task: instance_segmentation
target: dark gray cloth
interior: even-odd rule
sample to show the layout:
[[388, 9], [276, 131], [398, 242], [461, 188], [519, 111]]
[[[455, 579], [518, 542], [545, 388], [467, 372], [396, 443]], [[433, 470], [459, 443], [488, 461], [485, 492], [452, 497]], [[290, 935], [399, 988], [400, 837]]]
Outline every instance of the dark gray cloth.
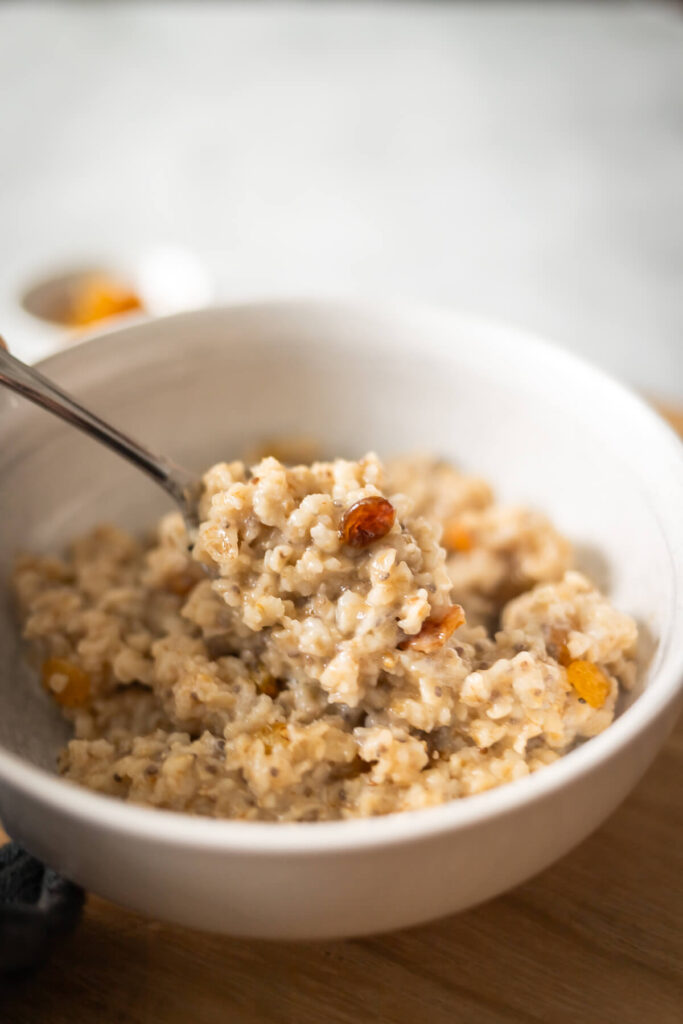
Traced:
[[80, 917], [85, 897], [83, 890], [46, 867], [16, 844], [11, 842], [0, 848], [0, 973], [26, 969], [37, 965], [45, 958], [53, 941], [75, 927]]

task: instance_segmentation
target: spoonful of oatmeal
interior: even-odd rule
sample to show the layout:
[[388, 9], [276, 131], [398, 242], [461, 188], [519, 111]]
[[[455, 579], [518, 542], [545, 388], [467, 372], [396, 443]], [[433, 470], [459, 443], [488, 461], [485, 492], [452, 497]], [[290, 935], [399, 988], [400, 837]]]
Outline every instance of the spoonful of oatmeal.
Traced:
[[179, 507], [191, 537], [195, 536], [199, 523], [199, 500], [203, 484], [195, 475], [164, 456], [156, 454], [91, 411], [35, 369], [10, 354], [4, 341], [0, 336], [0, 383], [88, 434], [137, 466], [163, 487]]
[[37, 371], [11, 355], [4, 346], [0, 350], [0, 382], [103, 443], [147, 473], [175, 500], [185, 521], [193, 560], [200, 563], [211, 579], [210, 587], [223, 600], [230, 626], [244, 651], [248, 646], [272, 678], [302, 678], [326, 692], [330, 700], [355, 707], [385, 671], [404, 674], [417, 655], [437, 655], [453, 633], [465, 620], [462, 607], [451, 603], [451, 583], [445, 565], [445, 553], [431, 524], [410, 515], [410, 501], [398, 493], [389, 501], [383, 493], [383, 466], [372, 452], [355, 463], [342, 460], [287, 467], [273, 457], [264, 458], [250, 470], [241, 462], [218, 463], [200, 479], [162, 455], [155, 454], [93, 413]]

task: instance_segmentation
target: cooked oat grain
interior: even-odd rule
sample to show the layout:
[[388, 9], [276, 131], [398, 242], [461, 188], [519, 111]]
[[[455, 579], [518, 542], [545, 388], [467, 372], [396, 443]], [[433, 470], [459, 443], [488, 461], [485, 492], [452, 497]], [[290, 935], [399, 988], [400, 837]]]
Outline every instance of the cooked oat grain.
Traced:
[[[73, 724], [74, 736], [60, 757], [62, 775], [92, 789], [143, 804], [217, 817], [304, 821], [375, 815], [424, 807], [475, 793], [526, 775], [566, 753], [576, 741], [602, 731], [612, 721], [619, 684], [629, 688], [634, 678], [635, 625], [570, 566], [570, 546], [540, 514], [496, 505], [489, 486], [431, 458], [394, 459], [385, 470], [373, 454], [355, 462], [339, 461], [287, 468], [270, 456], [249, 470], [240, 462], [216, 465], [205, 474], [201, 529], [191, 554], [180, 515], [165, 516], [153, 542], [144, 544], [107, 525], [74, 542], [64, 558], [23, 557], [14, 574], [26, 637], [42, 651], [44, 685]], [[374, 509], [380, 516], [358, 544], [350, 540], [349, 515], [354, 508]]]

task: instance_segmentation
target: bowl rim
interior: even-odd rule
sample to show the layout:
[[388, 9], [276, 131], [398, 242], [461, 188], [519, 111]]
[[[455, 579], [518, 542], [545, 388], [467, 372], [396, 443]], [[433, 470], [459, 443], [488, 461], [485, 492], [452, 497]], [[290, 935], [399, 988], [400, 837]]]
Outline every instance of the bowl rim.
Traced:
[[[620, 753], [661, 716], [669, 711], [673, 726], [676, 704], [683, 695], [683, 636], [677, 643], [673, 625], [683, 612], [683, 520], [674, 550], [654, 499], [653, 505], [672, 564], [673, 604], [657, 648], [657, 669], [643, 693], [603, 732], [532, 775], [502, 785], [482, 793], [419, 810], [398, 812], [378, 817], [304, 823], [250, 822], [211, 818], [127, 803], [114, 797], [89, 791], [76, 783], [58, 777], [0, 746], [0, 780], [14, 791], [67, 817], [140, 839], [183, 847], [267, 856], [287, 853], [308, 856], [392, 845], [477, 826], [546, 799]], [[558, 363], [558, 369], [580, 375], [620, 407], [622, 415], [636, 416], [660, 447], [657, 452], [668, 461], [683, 495], [683, 445], [673, 430], [637, 393], [585, 359], [531, 331], [478, 314], [398, 300], [378, 301], [318, 297], [261, 299], [220, 304], [158, 318], [113, 323], [108, 329], [93, 330], [75, 344], [36, 363], [43, 368], [70, 362], [79, 352], [119, 336], [143, 333], [172, 321], [200, 322], [217, 316], [293, 314], [308, 316], [368, 315], [388, 320], [398, 316], [401, 321], [445, 321], [457, 330], [470, 329], [514, 344]]]

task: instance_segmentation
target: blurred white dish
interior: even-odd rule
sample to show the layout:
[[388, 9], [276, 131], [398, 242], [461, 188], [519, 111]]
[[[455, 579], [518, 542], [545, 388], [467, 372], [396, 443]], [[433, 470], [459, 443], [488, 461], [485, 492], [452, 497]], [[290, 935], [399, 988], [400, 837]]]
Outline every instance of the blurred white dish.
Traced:
[[[155, 245], [136, 252], [97, 254], [85, 259], [63, 253], [50, 268], [26, 268], [10, 288], [13, 304], [3, 311], [3, 333], [13, 339], [13, 353], [28, 363], [43, 358], [92, 334], [135, 319], [168, 315], [205, 306], [214, 298], [213, 284], [205, 266], [197, 255], [183, 247], [172, 245]], [[142, 309], [129, 309], [86, 325], [64, 322], [62, 315], [74, 293], [94, 282], [128, 292], [139, 301]]]
[[[550, 864], [601, 823], [640, 777], [673, 723], [683, 675], [683, 634], [674, 631], [683, 611], [683, 449], [673, 434], [643, 403], [599, 372], [565, 353], [515, 330], [448, 313], [400, 307], [286, 301], [207, 310], [127, 326], [50, 358], [46, 372], [123, 428], [197, 470], [262, 438], [303, 433], [320, 438], [326, 453], [353, 455], [372, 447], [385, 455], [417, 447], [441, 453], [490, 479], [503, 497], [541, 507], [572, 538], [617, 605], [635, 615], [657, 643], [630, 705], [606, 732], [534, 776], [472, 798], [420, 812], [368, 820], [296, 825], [221, 822], [134, 807], [80, 789], [53, 776], [54, 757], [65, 736], [65, 725], [25, 665], [8, 601], [0, 616], [0, 815], [9, 831], [33, 852], [94, 891], [140, 910], [186, 924], [235, 934], [297, 938], [357, 934], [413, 924], [487, 899]], [[163, 495], [125, 463], [14, 396], [0, 395], [0, 492], [4, 518], [0, 555], [3, 580], [18, 549], [54, 547], [102, 517], [132, 527], [146, 526], [165, 508]]]

